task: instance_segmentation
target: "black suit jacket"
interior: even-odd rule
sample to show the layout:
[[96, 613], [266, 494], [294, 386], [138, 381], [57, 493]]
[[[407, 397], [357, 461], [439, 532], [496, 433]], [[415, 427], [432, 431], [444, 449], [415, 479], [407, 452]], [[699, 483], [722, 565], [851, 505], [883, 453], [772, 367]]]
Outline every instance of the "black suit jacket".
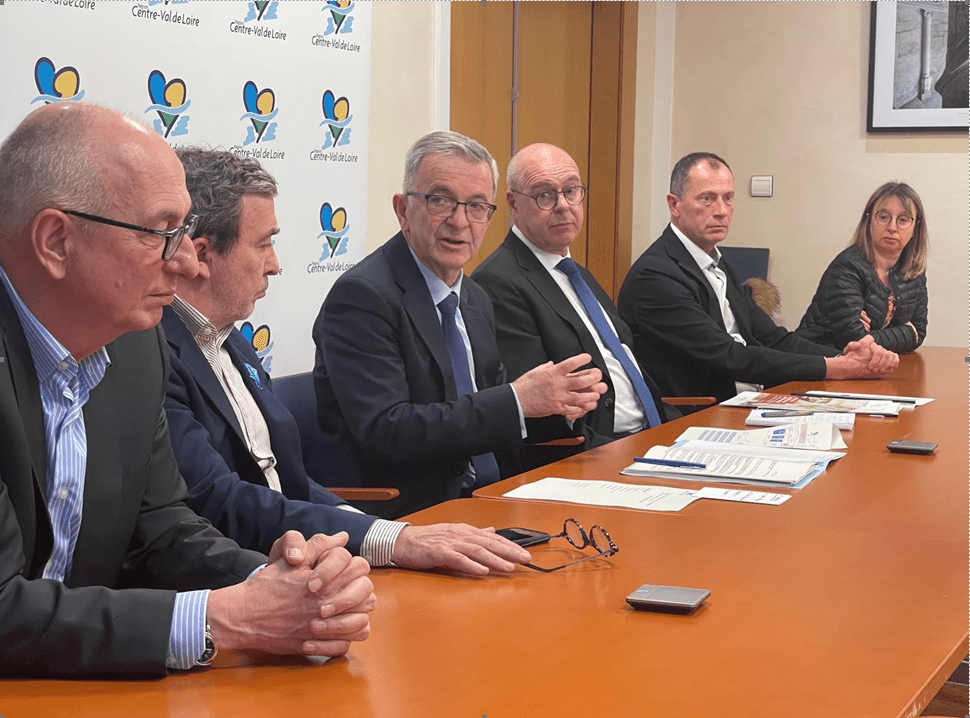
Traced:
[[[248, 449], [229, 399], [193, 336], [172, 308], [166, 307], [162, 319], [171, 355], [172, 369], [168, 383], [165, 407], [171, 428], [173, 448], [190, 493], [188, 505], [211, 522], [226, 535], [245, 547], [267, 553], [276, 539], [288, 530], [296, 530], [307, 537], [320, 532], [330, 534], [343, 530], [349, 532], [348, 550], [359, 555], [362, 541], [376, 517], [335, 508], [344, 502], [309, 478], [304, 467], [298, 427], [293, 417], [273, 393], [271, 380], [248, 341], [236, 329], [231, 332], [224, 346], [267, 423], [282, 494], [268, 487], [264, 473]], [[259, 377], [258, 386], [250, 371]]]
[[402, 496], [377, 510], [392, 518], [459, 496], [462, 477], [471, 455], [495, 451], [504, 476], [518, 468], [514, 450], [522, 441], [516, 402], [495, 344], [493, 309], [487, 295], [467, 277], [462, 280], [460, 307], [472, 347], [478, 392], [458, 397], [441, 325], [426, 284], [401, 232], [336, 280], [312, 328], [316, 349], [314, 376], [321, 429], [327, 441], [349, 443], [354, 447], [364, 485], [399, 487]]
[[736, 342], [726, 331], [715, 292], [691, 255], [668, 225], [663, 234], [636, 261], [624, 281], [618, 297], [618, 310], [634, 332], [633, 349], [642, 366], [656, 379], [664, 394], [670, 396], [715, 396], [719, 401], [736, 395], [735, 381], [763, 384], [767, 387], [794, 380], [821, 380], [826, 373], [824, 357], [837, 355], [838, 351], [806, 340], [778, 326], [755, 304], [748, 289], [743, 287], [725, 261], [721, 265], [727, 276], [727, 297], [746, 345]]
[[53, 534], [46, 506], [46, 453], [43, 412], [39, 386], [29, 348], [12, 302], [0, 285], [0, 577], [0, 671], [13, 675], [82, 675], [114, 673], [164, 675], [175, 591], [231, 585], [245, 579], [266, 557], [240, 549], [185, 506], [186, 489], [176, 467], [163, 406], [167, 351], [162, 333], [156, 329], [124, 335], [107, 347], [111, 363], [83, 410], [88, 445], [82, 521], [74, 554], [70, 585], [41, 578], [53, 546]]
[[[503, 243], [475, 270], [472, 277], [489, 294], [495, 308], [497, 338], [503, 361], [512, 380], [548, 361], [558, 362], [582, 352], [591, 354], [593, 365], [602, 371], [608, 390], [600, 399], [596, 409], [576, 422], [571, 433], [585, 435], [585, 445], [569, 449], [535, 446], [523, 448], [523, 462], [531, 468], [608, 442], [618, 437], [614, 431], [615, 390], [605, 362], [592, 335], [566, 296], [532, 251], [510, 230]], [[613, 324], [621, 342], [632, 348], [633, 340], [629, 327], [620, 317], [611, 299], [584, 267], [578, 265], [581, 274]], [[658, 387], [645, 372], [645, 381], [653, 394], [659, 415], [665, 417]], [[563, 419], [556, 417], [564, 434], [568, 430]]]

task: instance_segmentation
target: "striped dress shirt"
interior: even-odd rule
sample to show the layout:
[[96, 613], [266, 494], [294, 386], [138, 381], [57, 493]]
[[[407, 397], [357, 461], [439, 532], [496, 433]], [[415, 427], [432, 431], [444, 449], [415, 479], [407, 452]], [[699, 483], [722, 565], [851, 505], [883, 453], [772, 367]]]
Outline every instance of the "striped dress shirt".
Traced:
[[[25, 305], [1, 266], [0, 277], [16, 310], [30, 350], [39, 384], [45, 424], [46, 472], [46, 503], [54, 534], [53, 552], [43, 572], [43, 578], [57, 580], [69, 585], [74, 551], [82, 520], [87, 448], [83, 408], [93, 390], [103, 378], [111, 361], [104, 347], [79, 362], [58, 342]], [[167, 666], [177, 668], [190, 668], [203, 651], [205, 616], [208, 590], [177, 594], [171, 627]]]

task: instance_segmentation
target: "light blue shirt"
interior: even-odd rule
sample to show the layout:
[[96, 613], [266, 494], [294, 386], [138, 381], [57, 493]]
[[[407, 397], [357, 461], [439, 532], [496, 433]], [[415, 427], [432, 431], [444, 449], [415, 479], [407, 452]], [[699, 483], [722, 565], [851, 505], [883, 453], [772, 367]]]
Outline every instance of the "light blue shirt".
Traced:
[[[442, 317], [438, 304], [452, 292], [461, 298], [461, 286], [464, 276], [460, 271], [458, 280], [450, 287], [427, 267], [423, 263], [409, 246], [410, 251], [428, 287], [440, 324]], [[456, 324], [466, 351], [472, 386], [478, 391], [475, 379], [475, 364], [471, 346], [459, 303], [455, 313]], [[528, 436], [523, 411], [514, 387], [510, 385], [515, 401], [519, 417], [521, 435], [524, 440]]]
[[[46, 503], [54, 535], [53, 550], [42, 577], [69, 584], [75, 547], [81, 524], [87, 453], [86, 434], [83, 409], [92, 391], [104, 377], [110, 362], [106, 347], [77, 362], [32, 313], [23, 302], [1, 266], [0, 278], [16, 310], [30, 350], [39, 384], [45, 423], [46, 473]], [[168, 667], [191, 668], [204, 649], [204, 630], [208, 590], [177, 594], [170, 632]]]

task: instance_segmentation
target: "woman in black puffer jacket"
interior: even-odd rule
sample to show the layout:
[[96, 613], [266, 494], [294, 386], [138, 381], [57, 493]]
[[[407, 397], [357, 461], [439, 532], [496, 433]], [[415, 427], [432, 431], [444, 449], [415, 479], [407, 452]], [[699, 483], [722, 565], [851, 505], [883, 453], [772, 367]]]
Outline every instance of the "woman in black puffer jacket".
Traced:
[[889, 182], [878, 188], [867, 203], [850, 246], [839, 254], [825, 271], [811, 303], [795, 333], [814, 341], [841, 349], [848, 343], [870, 333], [877, 343], [894, 352], [908, 352], [917, 348], [925, 339], [927, 322], [927, 295], [925, 271], [928, 242], [927, 223], [920, 198], [910, 186], [904, 183]]

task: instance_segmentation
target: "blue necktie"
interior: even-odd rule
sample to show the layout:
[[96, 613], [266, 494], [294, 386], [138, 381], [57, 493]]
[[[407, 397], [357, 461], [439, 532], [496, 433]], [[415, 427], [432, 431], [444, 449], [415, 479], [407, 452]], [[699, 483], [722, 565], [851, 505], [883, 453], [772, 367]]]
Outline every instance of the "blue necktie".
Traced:
[[[442, 326], [449, 356], [453, 371], [456, 388], [459, 395], [473, 394], [474, 390], [465, 345], [456, 323], [456, 315], [459, 299], [455, 293], [451, 291], [438, 305], [442, 318]], [[500, 480], [499, 468], [492, 452], [471, 457], [476, 476], [475, 486], [483, 486]]]
[[578, 267], [573, 260], [567, 257], [559, 262], [556, 268], [567, 276], [605, 345], [619, 362], [631, 381], [646, 416], [649, 427], [659, 426], [662, 422], [657, 410], [653, 397], [640, 372], [631, 360], [608, 321], [600, 304], [581, 275]]

